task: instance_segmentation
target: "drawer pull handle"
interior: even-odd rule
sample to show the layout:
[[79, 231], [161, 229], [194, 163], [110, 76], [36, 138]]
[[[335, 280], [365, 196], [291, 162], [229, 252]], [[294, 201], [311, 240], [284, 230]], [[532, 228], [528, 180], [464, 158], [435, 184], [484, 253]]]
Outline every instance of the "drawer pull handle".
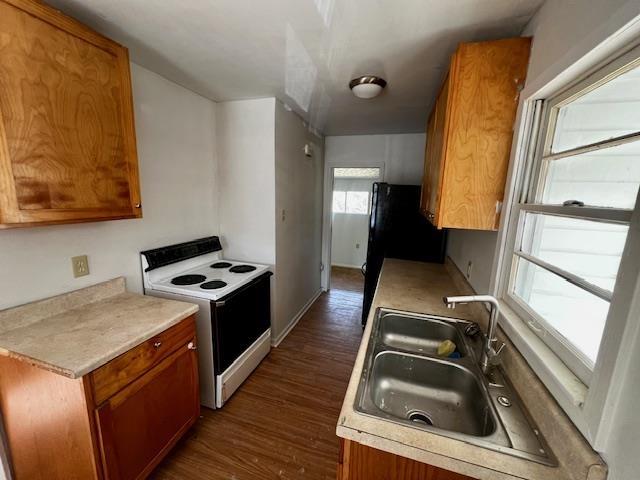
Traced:
[[162, 344], [162, 342], [160, 341], [156, 341], [153, 345], [156, 349], [160, 347]]
[[197, 350], [197, 347], [194, 342], [189, 342], [187, 346], [188, 349], [191, 350]]

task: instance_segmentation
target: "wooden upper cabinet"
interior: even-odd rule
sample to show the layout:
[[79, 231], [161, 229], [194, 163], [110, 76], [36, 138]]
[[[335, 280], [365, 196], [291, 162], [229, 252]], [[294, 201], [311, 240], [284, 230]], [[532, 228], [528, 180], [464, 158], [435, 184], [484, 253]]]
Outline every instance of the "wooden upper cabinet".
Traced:
[[27, 0], [0, 0], [0, 228], [31, 225], [141, 217], [141, 211], [129, 61], [127, 49], [44, 4]]
[[452, 228], [486, 230], [496, 230], [498, 226], [509, 160], [519, 93], [525, 80], [530, 50], [530, 38], [520, 37], [486, 42], [461, 44], [453, 56], [448, 74], [429, 118], [423, 183], [422, 212], [437, 228]]
[[448, 75], [438, 96], [430, 119], [431, 125], [428, 126], [430, 136], [433, 140], [426, 145], [430, 145], [429, 157], [425, 163], [425, 168], [426, 174], [424, 182], [424, 188], [426, 195], [426, 204], [425, 212], [429, 220], [433, 222], [438, 214], [440, 202], [440, 186], [442, 175], [441, 162], [437, 160], [442, 157], [444, 141], [447, 131], [445, 127], [447, 116], [447, 107], [449, 99], [449, 84], [450, 78]]

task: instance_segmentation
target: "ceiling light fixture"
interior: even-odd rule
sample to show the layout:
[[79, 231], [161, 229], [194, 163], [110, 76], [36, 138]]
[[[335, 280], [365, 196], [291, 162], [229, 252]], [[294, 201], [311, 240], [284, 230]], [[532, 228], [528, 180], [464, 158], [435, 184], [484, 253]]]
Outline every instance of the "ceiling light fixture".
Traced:
[[380, 77], [370, 75], [366, 75], [354, 79], [349, 82], [349, 87], [357, 98], [368, 99], [378, 96], [386, 86], [387, 82]]

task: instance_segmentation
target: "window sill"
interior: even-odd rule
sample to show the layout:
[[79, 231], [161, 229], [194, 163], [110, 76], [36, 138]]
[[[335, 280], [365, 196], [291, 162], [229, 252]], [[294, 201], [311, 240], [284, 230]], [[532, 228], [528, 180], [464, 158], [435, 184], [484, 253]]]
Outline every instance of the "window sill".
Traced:
[[500, 315], [499, 322], [501, 327], [508, 337], [525, 359], [535, 373], [583, 435], [589, 439], [583, 407], [589, 388], [574, 374], [567, 367], [555, 354], [526, 324], [504, 300], [500, 300]]

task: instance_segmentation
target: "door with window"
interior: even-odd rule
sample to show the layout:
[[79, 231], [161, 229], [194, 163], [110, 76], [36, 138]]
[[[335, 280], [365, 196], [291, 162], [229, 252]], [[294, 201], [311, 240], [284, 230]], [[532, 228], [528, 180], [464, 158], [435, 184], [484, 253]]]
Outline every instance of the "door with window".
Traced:
[[640, 61], [627, 56], [616, 61], [559, 95], [539, 104], [540, 110], [537, 147], [528, 168], [519, 202], [512, 211], [509, 241], [510, 269], [504, 298], [509, 305], [585, 385], [589, 385], [599, 351], [633, 211], [635, 207], [640, 180]]
[[360, 268], [366, 261], [368, 235], [368, 225], [371, 208], [371, 194], [373, 183], [380, 179], [380, 168], [334, 168], [333, 172], [332, 229], [331, 265], [350, 268]]

